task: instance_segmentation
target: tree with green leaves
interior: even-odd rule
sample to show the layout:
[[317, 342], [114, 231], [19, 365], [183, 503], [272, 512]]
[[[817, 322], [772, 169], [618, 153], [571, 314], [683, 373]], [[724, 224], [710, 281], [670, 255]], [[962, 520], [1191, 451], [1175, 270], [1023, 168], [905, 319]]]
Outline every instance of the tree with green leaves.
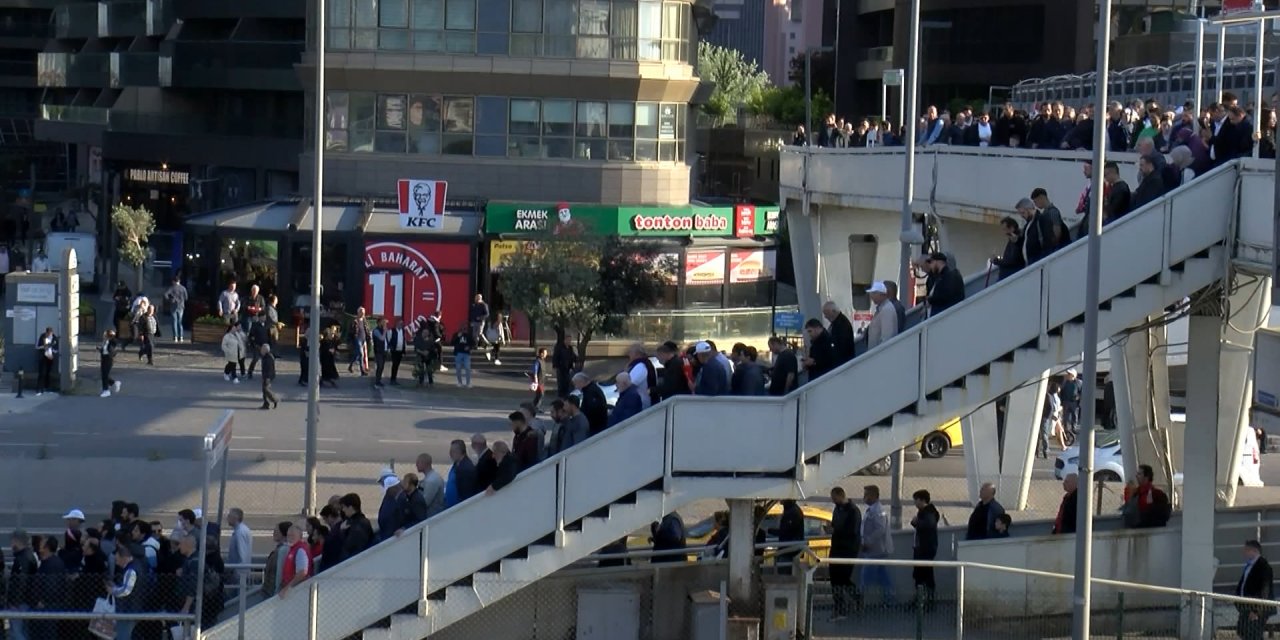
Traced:
[[699, 44], [696, 72], [701, 80], [715, 82], [715, 87], [706, 104], [702, 105], [703, 112], [720, 120], [735, 118], [739, 107], [748, 107], [758, 103], [760, 95], [772, 85], [769, 77], [754, 60], [746, 60], [740, 51], [702, 41]]
[[147, 256], [146, 249], [150, 236], [155, 230], [154, 215], [146, 207], [119, 203], [111, 210], [111, 220], [119, 238], [119, 252], [122, 259], [135, 268], [139, 288], [141, 288], [143, 269]]
[[[805, 122], [805, 98], [803, 86], [793, 85], [785, 88], [772, 87], [761, 95], [759, 106], [755, 109], [756, 113], [767, 115], [776, 123], [790, 127]], [[815, 91], [811, 97], [811, 108], [813, 120], [807, 127], [810, 131], [816, 130], [816, 124], [823, 121], [833, 108], [831, 98], [820, 89]]]
[[580, 233], [570, 233], [561, 228], [558, 232], [528, 240], [524, 250], [505, 258], [498, 288], [507, 304], [522, 311], [537, 325], [553, 327], [560, 342], [568, 335], [574, 337], [579, 359], [583, 358], [589, 341], [599, 332], [617, 333], [629, 312], [655, 304], [674, 274], [675, 262], [664, 257], [657, 244], [647, 241], [613, 237], [604, 238]]

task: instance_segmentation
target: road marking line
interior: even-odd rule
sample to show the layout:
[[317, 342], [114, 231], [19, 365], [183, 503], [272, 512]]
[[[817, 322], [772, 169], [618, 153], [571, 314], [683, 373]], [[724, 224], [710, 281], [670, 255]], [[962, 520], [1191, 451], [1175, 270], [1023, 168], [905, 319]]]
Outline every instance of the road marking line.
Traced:
[[263, 436], [255, 436], [239, 435], [237, 434], [232, 436], [234, 440], [262, 440], [266, 438]]
[[380, 439], [376, 441], [382, 444], [403, 444], [416, 445], [421, 444], [421, 441], [415, 440], [404, 440], [384, 439]]
[[87, 436], [92, 435], [88, 432], [64, 432], [54, 431], [52, 435], [65, 436]]
[[56, 448], [60, 445], [53, 443], [0, 443], [0, 447], [41, 447]]
[[[330, 442], [342, 442], [344, 438], [324, 437], [316, 437], [317, 441]], [[307, 439], [304, 437], [299, 437], [298, 440], [300, 441], [304, 441]]]
[[[304, 454], [305, 450], [279, 449], [251, 448], [231, 448], [230, 452], [255, 453], [275, 453]], [[317, 454], [332, 454], [336, 455], [337, 451], [323, 450], [318, 450]]]

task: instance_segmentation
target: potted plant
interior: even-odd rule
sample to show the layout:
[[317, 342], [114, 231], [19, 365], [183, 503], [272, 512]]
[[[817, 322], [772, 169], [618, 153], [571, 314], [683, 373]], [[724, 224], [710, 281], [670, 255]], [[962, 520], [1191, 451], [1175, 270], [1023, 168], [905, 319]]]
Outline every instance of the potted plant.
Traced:
[[79, 325], [78, 329], [79, 335], [95, 337], [97, 332], [96, 310], [91, 299], [82, 296], [80, 301], [79, 310]]
[[228, 324], [224, 318], [210, 314], [198, 317], [192, 324], [192, 341], [196, 343], [207, 343], [216, 344], [220, 343], [225, 332]]

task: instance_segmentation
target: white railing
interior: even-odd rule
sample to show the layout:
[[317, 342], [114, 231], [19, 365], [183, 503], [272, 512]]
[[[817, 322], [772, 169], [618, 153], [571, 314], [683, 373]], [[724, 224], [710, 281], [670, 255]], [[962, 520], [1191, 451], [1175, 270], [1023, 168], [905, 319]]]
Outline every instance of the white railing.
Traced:
[[[702, 491], [679, 485], [682, 475], [745, 473], [792, 477], [806, 460], [909, 407], [935, 392], [1024, 344], [1047, 338], [1048, 331], [1083, 313], [1084, 243], [1077, 243], [960, 303], [935, 321], [919, 324], [828, 374], [781, 398], [676, 397], [537, 465], [491, 496], [479, 495], [323, 573], [308, 583], [312, 603], [300, 593], [250, 609], [245, 620], [252, 636], [269, 637], [278, 631], [304, 629], [308, 620], [336, 638], [360, 630], [550, 535], [562, 546], [566, 526], [641, 489], [659, 487], [666, 493], [665, 512], [699, 498], [746, 496], [757, 487], [738, 479], [731, 490], [722, 484]], [[1233, 162], [1108, 226], [1103, 236], [1103, 273], [1120, 275], [1103, 282], [1103, 301], [1156, 275], [1166, 277], [1171, 266], [1226, 239], [1231, 215], [1217, 215], [1234, 197], [1238, 172]], [[983, 402], [1025, 381], [1013, 378], [992, 381], [981, 393]], [[236, 637], [234, 625], [221, 625], [206, 635], [213, 640]], [[853, 388], [865, 402], [849, 402]]]
[[[812, 584], [814, 573], [818, 567], [838, 565], [855, 566], [877, 566], [907, 568], [928, 567], [955, 570], [955, 593], [954, 632], [957, 639], [965, 637], [966, 581], [967, 574], [977, 571], [1023, 576], [1029, 579], [1056, 581], [1075, 581], [1075, 575], [973, 562], [937, 560], [900, 560], [857, 558], [853, 559], [819, 559], [808, 571], [807, 582]], [[1209, 622], [1206, 616], [1211, 614], [1214, 603], [1263, 607], [1274, 610], [1280, 602], [1208, 592], [1150, 585], [1104, 578], [1092, 577], [1089, 584], [1095, 589], [1100, 586], [1108, 587], [1115, 591], [1130, 591], [1143, 594], [1172, 596], [1188, 604], [1193, 615], [1187, 622], [1203, 629]], [[1183, 633], [1189, 635], [1191, 631], [1187, 630]], [[1064, 605], [1071, 606], [1069, 600]], [[997, 611], [1006, 607], [1000, 606]]]

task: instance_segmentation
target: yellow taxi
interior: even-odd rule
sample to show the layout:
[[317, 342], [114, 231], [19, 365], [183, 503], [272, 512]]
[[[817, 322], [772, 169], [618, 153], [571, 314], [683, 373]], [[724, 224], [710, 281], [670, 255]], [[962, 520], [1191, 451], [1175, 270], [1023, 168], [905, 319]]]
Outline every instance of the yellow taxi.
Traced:
[[916, 443], [919, 447], [922, 456], [926, 458], [942, 458], [951, 448], [963, 446], [961, 420], [957, 417], [945, 423], [932, 432], [919, 439]]
[[[829, 508], [800, 504], [804, 519], [804, 535], [809, 547], [817, 556], [825, 558], [829, 553], [832, 530], [832, 513]], [[686, 526], [686, 545], [690, 548], [700, 548], [706, 546], [715, 530], [715, 515]], [[783, 507], [780, 503], [774, 503], [760, 523], [760, 530], [764, 532], [764, 542], [774, 544], [778, 543], [778, 530]], [[628, 550], [644, 550], [652, 547], [647, 535], [633, 535], [628, 538]], [[697, 555], [691, 555], [689, 560], [697, 560]]]

